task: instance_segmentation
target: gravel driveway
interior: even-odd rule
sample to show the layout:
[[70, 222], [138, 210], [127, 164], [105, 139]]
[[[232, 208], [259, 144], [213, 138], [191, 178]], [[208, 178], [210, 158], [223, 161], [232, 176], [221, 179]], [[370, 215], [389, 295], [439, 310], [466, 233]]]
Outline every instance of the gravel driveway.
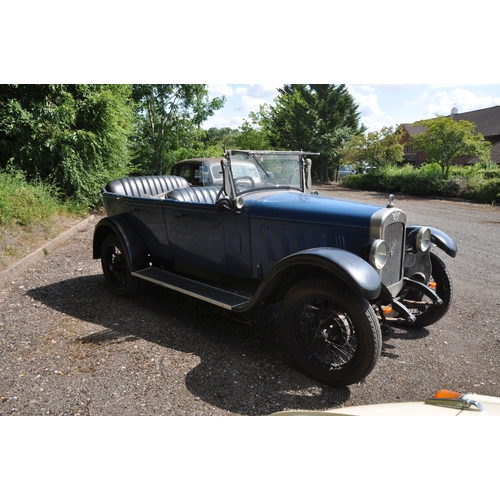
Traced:
[[[0, 415], [264, 415], [284, 409], [316, 409], [374, 403], [422, 400], [442, 388], [500, 396], [500, 282], [497, 251], [500, 238], [500, 208], [453, 201], [425, 200], [399, 195], [395, 203], [407, 213], [409, 223], [434, 226], [448, 233], [458, 243], [459, 253], [455, 260], [438, 251], [448, 266], [455, 285], [455, 299], [448, 316], [429, 328], [411, 331], [397, 329], [384, 339], [382, 356], [373, 372], [360, 384], [343, 388], [333, 388], [316, 382], [297, 370], [280, 343], [277, 320], [278, 306], [238, 315], [160, 287], [147, 285], [139, 296], [129, 299], [116, 298], [107, 290], [99, 262], [91, 259], [93, 224], [83, 229], [12, 283], [0, 290]], [[384, 205], [388, 197], [380, 194], [356, 192], [337, 188], [322, 188], [320, 193]]]

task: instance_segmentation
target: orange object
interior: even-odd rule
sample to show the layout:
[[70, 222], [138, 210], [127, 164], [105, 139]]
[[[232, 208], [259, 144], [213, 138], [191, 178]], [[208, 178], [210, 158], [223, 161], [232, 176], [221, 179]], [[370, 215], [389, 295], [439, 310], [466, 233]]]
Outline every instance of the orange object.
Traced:
[[388, 314], [390, 314], [393, 310], [392, 305], [388, 305], [382, 308], [383, 313], [387, 315]]
[[457, 392], [443, 389], [444, 390], [440, 390], [432, 397], [435, 399], [457, 399], [461, 397], [461, 394]]

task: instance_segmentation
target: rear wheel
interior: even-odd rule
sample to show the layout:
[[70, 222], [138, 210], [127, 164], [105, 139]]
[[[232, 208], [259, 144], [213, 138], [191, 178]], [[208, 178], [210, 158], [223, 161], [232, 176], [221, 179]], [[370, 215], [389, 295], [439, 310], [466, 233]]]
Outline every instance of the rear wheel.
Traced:
[[129, 296], [135, 294], [137, 280], [132, 276], [128, 262], [118, 237], [114, 233], [106, 236], [101, 247], [101, 264], [108, 286], [113, 293], [119, 296]]
[[300, 367], [309, 375], [323, 382], [336, 386], [343, 386], [361, 381], [372, 371], [380, 355], [382, 340], [378, 320], [370, 304], [364, 299], [356, 295], [344, 285], [328, 280], [312, 279], [300, 282], [291, 289], [284, 299], [280, 313], [280, 325], [282, 341]]

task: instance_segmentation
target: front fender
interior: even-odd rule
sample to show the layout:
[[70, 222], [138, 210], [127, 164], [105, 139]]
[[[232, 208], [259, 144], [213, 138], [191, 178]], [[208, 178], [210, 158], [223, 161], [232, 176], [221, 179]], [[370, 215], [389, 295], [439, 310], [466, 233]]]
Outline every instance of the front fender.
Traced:
[[94, 230], [93, 245], [93, 259], [100, 258], [101, 247], [105, 237], [109, 234], [113, 233], [119, 238], [131, 271], [143, 269], [149, 266], [148, 253], [145, 245], [138, 232], [130, 221], [127, 220], [126, 214], [119, 214], [114, 216], [101, 219], [96, 226]]
[[[450, 256], [455, 258], [458, 250], [455, 241], [445, 233], [435, 228], [429, 227], [431, 231], [431, 242], [434, 244]], [[408, 236], [412, 231], [420, 229], [421, 226], [406, 226], [406, 236]]]
[[321, 247], [304, 250], [286, 257], [276, 264], [266, 276], [249, 303], [244, 306], [241, 311], [249, 309], [260, 302], [264, 302], [285, 285], [289, 287], [293, 286], [297, 279], [304, 279], [311, 276], [313, 272], [324, 277], [329, 276], [343, 282], [358, 295], [372, 301], [377, 298], [381, 291], [381, 283], [380, 278], [374, 268], [361, 258], [352, 253], [335, 248], [327, 248]]

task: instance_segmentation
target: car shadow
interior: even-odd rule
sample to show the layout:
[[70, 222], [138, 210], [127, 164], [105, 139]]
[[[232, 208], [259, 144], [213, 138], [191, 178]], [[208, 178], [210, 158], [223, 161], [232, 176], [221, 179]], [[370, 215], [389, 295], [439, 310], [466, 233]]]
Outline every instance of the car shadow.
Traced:
[[382, 346], [381, 357], [385, 357], [391, 359], [396, 359], [400, 356], [391, 351], [397, 348], [394, 345], [390, 343], [391, 339], [410, 340], [418, 340], [426, 337], [431, 333], [425, 328], [414, 329], [392, 326], [389, 333], [384, 333], [382, 339]]
[[[114, 344], [134, 342], [141, 339], [169, 350], [192, 354], [200, 359], [199, 364], [185, 372], [185, 386], [192, 394], [211, 405], [239, 414], [250, 415], [264, 415], [288, 408], [308, 410], [338, 407], [348, 400], [351, 393], [348, 387], [335, 388], [315, 381], [301, 372], [288, 355], [280, 341], [276, 305], [241, 314], [232, 313], [190, 297], [155, 285], [145, 284], [140, 294], [131, 298], [116, 297], [108, 290], [101, 274], [74, 278], [29, 290], [28, 296], [52, 309], [85, 322], [98, 331], [78, 336], [76, 342], [82, 345], [105, 345], [110, 350]], [[174, 370], [169, 369], [169, 354], [165, 351], [161, 374], [167, 380]]]

